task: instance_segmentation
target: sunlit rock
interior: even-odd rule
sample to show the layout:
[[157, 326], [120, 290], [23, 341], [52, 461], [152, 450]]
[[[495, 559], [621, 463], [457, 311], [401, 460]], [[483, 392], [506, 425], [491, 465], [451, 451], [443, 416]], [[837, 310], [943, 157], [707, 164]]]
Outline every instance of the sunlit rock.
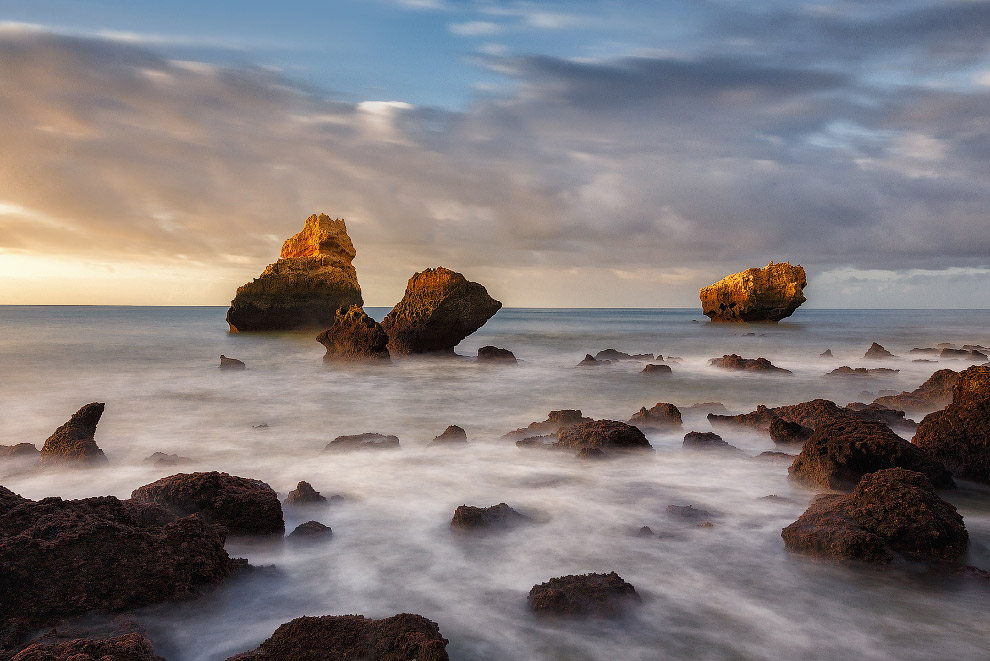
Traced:
[[358, 304], [337, 310], [330, 328], [319, 334], [316, 339], [327, 349], [323, 359], [327, 362], [347, 362], [388, 361], [390, 357], [387, 347], [388, 339], [380, 324], [366, 314]]
[[108, 461], [102, 449], [98, 447], [95, 441], [95, 431], [105, 407], [105, 403], [91, 403], [84, 406], [71, 416], [70, 420], [58, 428], [45, 442], [39, 454], [39, 466], [43, 468], [93, 466], [106, 465]]
[[806, 274], [801, 266], [793, 266], [786, 262], [777, 264], [770, 262], [764, 269], [753, 268], [727, 276], [715, 284], [700, 290], [703, 313], [715, 322], [776, 322], [791, 315], [806, 299], [802, 291], [807, 285]]

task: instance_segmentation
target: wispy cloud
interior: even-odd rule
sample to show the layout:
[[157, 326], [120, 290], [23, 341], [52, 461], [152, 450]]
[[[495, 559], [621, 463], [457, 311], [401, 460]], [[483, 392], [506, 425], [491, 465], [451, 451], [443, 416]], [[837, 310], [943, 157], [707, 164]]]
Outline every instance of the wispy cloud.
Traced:
[[487, 21], [468, 21], [470, 22], [452, 23], [447, 26], [450, 32], [459, 36], [470, 37], [485, 36], [492, 35], [500, 31], [500, 25]]

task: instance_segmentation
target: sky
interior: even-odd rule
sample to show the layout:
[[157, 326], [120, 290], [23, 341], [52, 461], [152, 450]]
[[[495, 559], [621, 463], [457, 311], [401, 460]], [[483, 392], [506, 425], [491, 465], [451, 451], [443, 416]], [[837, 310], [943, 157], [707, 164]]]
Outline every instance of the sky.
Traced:
[[637, 0], [310, 0], [151, 3], [111, 0], [0, 0], [0, 304], [227, 305], [238, 286], [257, 276], [313, 212], [344, 218], [358, 254], [355, 263], [367, 306], [393, 306], [413, 272], [440, 265], [462, 272], [510, 307], [698, 307], [698, 289], [734, 272], [775, 261], [803, 264], [809, 276], [807, 307], [990, 308], [990, 2], [703, 0], [652, 2]]

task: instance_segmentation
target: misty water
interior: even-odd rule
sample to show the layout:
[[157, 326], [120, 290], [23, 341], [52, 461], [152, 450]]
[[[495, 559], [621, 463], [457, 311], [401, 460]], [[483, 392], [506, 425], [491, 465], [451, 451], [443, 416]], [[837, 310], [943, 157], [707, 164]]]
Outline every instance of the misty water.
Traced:
[[[842, 405], [887, 390], [913, 390], [939, 367], [964, 368], [958, 359], [916, 364], [907, 350], [943, 342], [990, 345], [990, 311], [801, 311], [779, 325], [712, 325], [695, 310], [503, 310], [456, 349], [467, 357], [488, 343], [510, 349], [522, 362], [514, 366], [478, 364], [469, 359], [411, 359], [374, 367], [325, 366], [314, 333], [228, 334], [222, 308], [4, 307], [0, 309], [0, 443], [41, 443], [82, 404], [107, 402], [95, 439], [111, 461], [106, 469], [36, 474], [17, 461], [0, 461], [0, 484], [29, 498], [128, 495], [134, 488], [176, 472], [218, 470], [267, 481], [282, 497], [304, 479], [326, 496], [342, 494], [345, 502], [313, 508], [285, 507], [287, 531], [311, 518], [333, 527], [330, 542], [303, 546], [274, 541], [228, 539], [227, 551], [265, 569], [238, 576], [194, 600], [138, 610], [158, 653], [174, 660], [214, 660], [254, 648], [281, 624], [300, 615], [417, 613], [438, 622], [452, 659], [986, 659], [988, 652], [987, 588], [907, 567], [883, 570], [819, 562], [786, 552], [779, 531], [802, 513], [815, 493], [788, 481], [786, 463], [682, 450], [684, 432], [711, 430], [703, 412], [684, 411], [694, 403], [720, 401], [733, 413], [826, 397]], [[598, 462], [581, 461], [569, 454], [520, 449], [500, 436], [566, 407], [596, 418], [624, 420], [657, 402], [673, 402], [685, 412], [683, 430], [647, 433], [657, 452]], [[535, 617], [526, 607], [528, 589], [555, 576], [612, 570], [634, 585], [643, 603], [621, 622], [556, 621]], [[942, 494], [961, 511], [971, 536], [967, 563], [990, 570], [990, 489], [961, 481], [960, 489]], [[497, 533], [474, 536], [453, 533], [448, 524], [457, 505], [489, 506], [503, 501], [532, 517], [533, 523]], [[641, 361], [577, 369], [583, 356], [606, 348], [677, 356], [671, 376], [643, 376]], [[882, 364], [901, 370], [896, 375], [853, 379], [822, 376], [839, 365], [878, 366], [861, 358], [873, 340], [902, 357]], [[321, 455], [323, 447], [339, 434], [395, 433], [400, 450]], [[734, 352], [791, 369], [794, 376], [730, 373], [707, 366], [708, 359]], [[775, 447], [768, 437], [754, 431], [719, 429], [722, 438], [753, 456]], [[459, 449], [426, 448], [427, 443], [453, 423], [466, 429], [470, 444]], [[705, 508], [714, 528], [679, 522], [665, 513], [670, 504]], [[156, 468], [144, 459], [157, 451], [190, 457], [189, 465]], [[222, 373], [217, 367], [220, 353], [244, 360], [248, 370]], [[659, 536], [636, 537], [639, 527], [650, 526]]]

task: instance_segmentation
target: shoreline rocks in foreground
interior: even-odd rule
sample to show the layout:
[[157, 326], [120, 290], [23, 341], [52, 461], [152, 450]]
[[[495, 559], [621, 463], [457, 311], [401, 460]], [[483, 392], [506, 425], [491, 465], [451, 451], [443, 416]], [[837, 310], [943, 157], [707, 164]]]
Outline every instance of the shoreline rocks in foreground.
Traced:
[[102, 449], [98, 447], [95, 441], [95, 431], [105, 408], [105, 403], [94, 402], [84, 406], [74, 413], [68, 421], [56, 429], [46, 441], [40, 451], [38, 463], [41, 468], [73, 466], [100, 466], [108, 464], [108, 460]]
[[727, 276], [714, 284], [701, 289], [699, 293], [704, 314], [714, 322], [777, 322], [789, 316], [806, 300], [802, 290], [808, 285], [805, 271], [800, 265], [794, 266], [786, 262], [775, 264], [771, 261], [764, 269], [753, 268]]

